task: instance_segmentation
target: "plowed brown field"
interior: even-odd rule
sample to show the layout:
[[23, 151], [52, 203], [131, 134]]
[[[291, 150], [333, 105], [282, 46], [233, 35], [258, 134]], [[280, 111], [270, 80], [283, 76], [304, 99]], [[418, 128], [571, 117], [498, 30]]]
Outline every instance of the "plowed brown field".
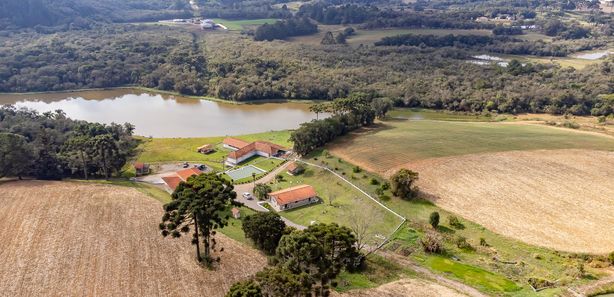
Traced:
[[614, 251], [614, 177], [614, 152], [583, 150], [537, 150], [479, 154], [414, 161], [389, 170], [388, 175], [400, 167], [410, 168], [420, 173], [419, 188], [439, 206], [480, 224], [498, 233], [522, 240], [531, 244], [572, 252], [606, 253]]
[[216, 237], [224, 251], [219, 253], [222, 258], [221, 264], [213, 271], [200, 267], [195, 260], [193, 247], [188, 241], [192, 238], [164, 239], [159, 235], [158, 225], [162, 212], [160, 203], [131, 188], [79, 183], [30, 181], [0, 184], [0, 271], [0, 295], [5, 296], [222, 296], [233, 283], [255, 273], [266, 265], [266, 259], [254, 250], [220, 234]]

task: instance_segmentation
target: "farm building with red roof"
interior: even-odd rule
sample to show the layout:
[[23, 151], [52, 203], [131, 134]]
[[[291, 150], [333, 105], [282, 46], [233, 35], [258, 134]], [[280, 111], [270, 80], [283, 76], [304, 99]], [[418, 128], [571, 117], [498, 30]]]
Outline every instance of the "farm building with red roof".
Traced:
[[223, 142], [225, 147], [233, 150], [227, 155], [226, 164], [230, 166], [235, 166], [248, 159], [254, 156], [259, 155], [267, 158], [280, 156], [286, 153], [289, 150], [279, 145], [264, 141], [259, 141], [248, 143], [242, 140], [234, 138], [226, 138]]
[[199, 175], [203, 172], [197, 168], [187, 168], [189, 169], [184, 169], [177, 172], [173, 175], [162, 177], [162, 179], [166, 185], [167, 189], [169, 192], [173, 192], [181, 182], [187, 181], [188, 178], [192, 176]]
[[270, 193], [268, 194], [269, 198], [269, 204], [278, 211], [288, 210], [320, 201], [315, 190], [312, 186], [308, 185], [300, 185], [297, 186]]

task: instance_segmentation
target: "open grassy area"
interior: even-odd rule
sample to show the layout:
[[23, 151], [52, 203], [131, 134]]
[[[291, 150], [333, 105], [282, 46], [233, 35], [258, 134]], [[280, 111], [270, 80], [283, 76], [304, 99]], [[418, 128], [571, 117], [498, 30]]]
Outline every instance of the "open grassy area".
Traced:
[[[378, 124], [374, 128], [364, 129], [341, 139], [328, 146], [331, 152], [351, 162], [376, 172], [382, 173], [395, 167], [414, 161], [432, 158], [482, 153], [518, 150], [556, 149], [570, 149], [575, 148], [614, 151], [614, 139], [585, 133], [581, 133], [571, 129], [554, 128], [543, 125], [528, 125], [516, 123], [491, 123], [430, 120], [415, 120], [391, 119]], [[433, 113], [438, 116], [446, 114]], [[392, 113], [398, 116], [400, 112]]]
[[[389, 191], [385, 191], [380, 201], [409, 220], [407, 224], [396, 233], [390, 243], [386, 245], [385, 249], [396, 253], [411, 254], [416, 263], [427, 267], [436, 272], [449, 275], [441, 265], [435, 265], [438, 261], [428, 260], [431, 256], [423, 254], [419, 239], [429, 228], [429, 215], [437, 210], [441, 216], [439, 232], [443, 237], [447, 256], [453, 256], [459, 259], [458, 263], [463, 265], [451, 269], [470, 269], [475, 276], [470, 279], [456, 278], [461, 281], [490, 293], [518, 296], [536, 296], [527, 284], [528, 278], [533, 277], [554, 281], [559, 280], [560, 285], [587, 283], [591, 277], [602, 277], [600, 270], [585, 265], [589, 278], [577, 279], [570, 275], [574, 270], [578, 263], [584, 263], [581, 255], [559, 252], [521, 242], [495, 233], [478, 224], [462, 219], [463, 229], [456, 229], [449, 225], [448, 220], [453, 214], [428, 201], [418, 199], [409, 201], [393, 197]], [[338, 168], [337, 172], [346, 172], [350, 179], [362, 189], [375, 196], [376, 189], [386, 180], [375, 174], [363, 171], [357, 174], [353, 173], [355, 165], [331, 155], [326, 150], [316, 152], [309, 156], [309, 161], [332, 168]], [[455, 239], [460, 236], [465, 237], [475, 250], [460, 249], [455, 244]], [[543, 290], [537, 296], [554, 296], [565, 290], [560, 288]], [[495, 277], [499, 284], [505, 284], [501, 288], [493, 287], [489, 279]], [[513, 283], [522, 288], [521, 290], [512, 290]], [[483, 238], [487, 246], [480, 246], [480, 238]], [[506, 288], [514, 292], [505, 292]]]
[[371, 288], [394, 281], [402, 277], [414, 276], [415, 272], [398, 264], [392, 262], [382, 257], [375, 254], [372, 254], [368, 256], [366, 261], [367, 267], [365, 271], [353, 273], [344, 271], [336, 278], [338, 285], [335, 289], [339, 292], [345, 292], [350, 290], [359, 289]]
[[[229, 151], [223, 148], [221, 144], [225, 137], [206, 137], [204, 138], [143, 138], [139, 150], [138, 161], [149, 163], [158, 163], [188, 161], [204, 163], [217, 170], [223, 170], [223, 161]], [[268, 132], [238, 136], [238, 138], [248, 141], [253, 141], [260, 140], [267, 141], [281, 145], [285, 147], [293, 147], [289, 140], [291, 131], [272, 131]], [[212, 144], [216, 145], [216, 152], [209, 154], [200, 154], [195, 149], [205, 144]]]
[[[401, 222], [401, 219], [378, 205], [366, 196], [335, 175], [325, 170], [309, 166], [302, 175], [294, 176], [283, 174], [284, 180], [280, 182], [272, 182], [271, 186], [274, 191], [304, 184], [312, 185], [321, 199], [320, 203], [306, 206], [291, 210], [280, 212], [281, 215], [301, 225], [308, 226], [313, 222], [322, 223], [337, 223], [341, 225], [351, 226], [355, 220], [373, 220], [367, 240], [371, 245], [381, 243], [384, 238], [388, 237]], [[352, 172], [346, 172], [349, 178]]]
[[[438, 36], [450, 34], [459, 35], [492, 35], [491, 31], [487, 30], [474, 30], [452, 29], [408, 29], [397, 28], [393, 29], [387, 29], [369, 30], [357, 29], [353, 35], [346, 40], [349, 45], [358, 45], [362, 44], [367, 45], [375, 43], [385, 37], [407, 34], [428, 35], [438, 35]], [[346, 28], [352, 26], [330, 25], [319, 25], [319, 32], [311, 35], [290, 38], [289, 40], [295, 42], [314, 45], [319, 45], [325, 33], [329, 31], [335, 33], [341, 32]]]
[[246, 27], [250, 27], [264, 24], [266, 23], [271, 24], [275, 23], [278, 19], [272, 19], [263, 19], [241, 20], [237, 20], [217, 19], [213, 19], [214, 22], [225, 26], [231, 31], [240, 31], [246, 29]]

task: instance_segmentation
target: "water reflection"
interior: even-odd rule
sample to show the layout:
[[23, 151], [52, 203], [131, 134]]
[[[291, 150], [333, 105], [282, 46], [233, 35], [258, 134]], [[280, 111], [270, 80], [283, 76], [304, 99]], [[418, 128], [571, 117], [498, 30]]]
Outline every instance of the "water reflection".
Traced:
[[42, 112], [63, 109], [69, 117], [88, 121], [108, 123], [114, 122], [119, 123], [129, 122], [135, 125], [137, 135], [160, 137], [187, 137], [235, 135], [296, 128], [302, 123], [315, 119], [315, 114], [309, 112], [309, 105], [302, 103], [271, 103], [239, 105], [144, 92], [136, 90], [111, 90], [109, 91], [92, 91], [27, 95], [0, 95], [0, 104], [13, 104], [19, 107], [26, 107]]

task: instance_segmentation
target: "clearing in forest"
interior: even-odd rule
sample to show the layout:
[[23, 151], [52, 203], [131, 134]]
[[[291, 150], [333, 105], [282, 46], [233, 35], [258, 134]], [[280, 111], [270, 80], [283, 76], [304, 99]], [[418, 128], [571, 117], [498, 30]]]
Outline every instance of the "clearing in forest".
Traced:
[[266, 259], [258, 252], [217, 233], [218, 247], [223, 247], [225, 251], [219, 253], [222, 259], [221, 264], [214, 271], [198, 266], [189, 236], [179, 240], [164, 239], [159, 233], [158, 226], [162, 213], [161, 203], [132, 188], [84, 183], [50, 182], [29, 181], [0, 184], [0, 261], [0, 292], [12, 296], [128, 296], [223, 296], [234, 282], [244, 279], [266, 266]]

